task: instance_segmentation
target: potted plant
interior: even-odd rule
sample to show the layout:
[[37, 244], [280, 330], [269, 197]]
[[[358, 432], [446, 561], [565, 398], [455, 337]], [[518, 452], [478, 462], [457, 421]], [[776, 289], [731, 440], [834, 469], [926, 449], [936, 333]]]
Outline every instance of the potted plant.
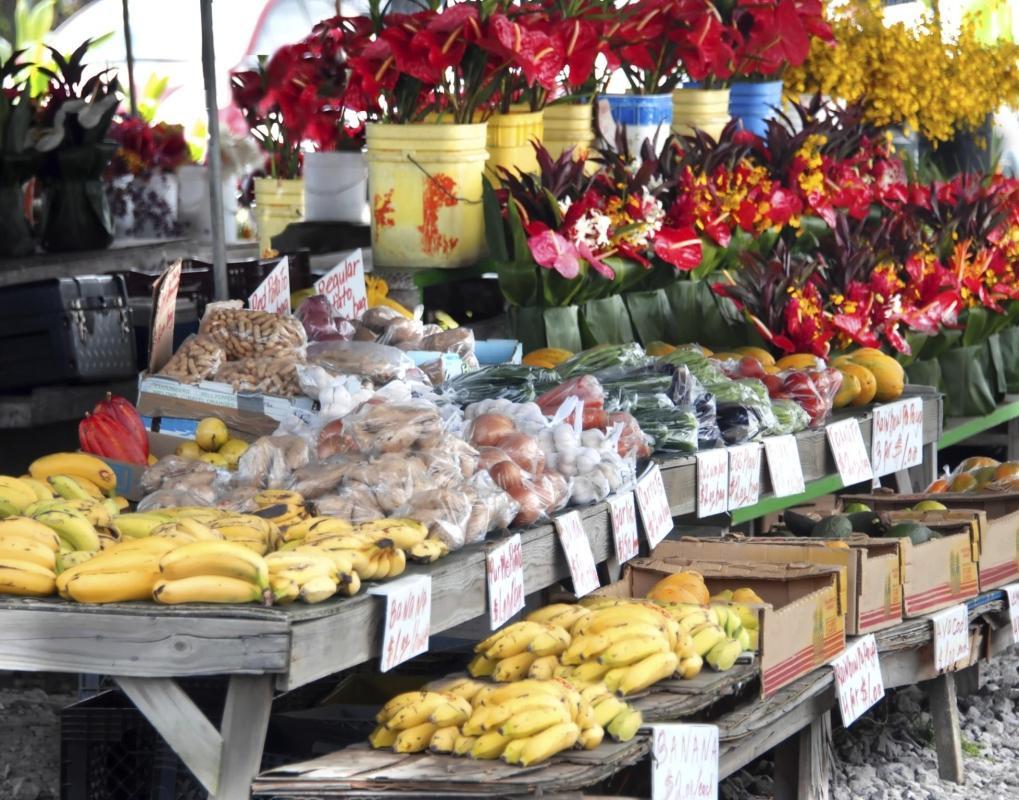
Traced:
[[178, 192], [177, 169], [193, 162], [182, 126], [165, 123], [152, 124], [139, 117], [126, 116], [115, 120], [109, 136], [119, 146], [107, 171], [107, 185], [111, 209], [114, 216], [115, 232], [117, 237], [162, 238], [177, 235], [180, 229], [177, 223]]
[[11, 55], [0, 67], [0, 188], [0, 256], [23, 256], [33, 253], [35, 245], [25, 210], [23, 184], [32, 176], [35, 160], [30, 145], [30, 131], [34, 110], [28, 79], [20, 75], [27, 65], [17, 63], [22, 54], [18, 52]]
[[278, 104], [287, 128], [296, 140], [310, 144], [314, 149], [304, 155], [303, 171], [305, 200], [305, 218], [309, 221], [338, 221], [368, 225], [367, 171], [363, 150], [365, 141], [363, 121], [345, 105], [348, 69], [347, 52], [360, 48], [360, 42], [370, 31], [368, 18], [336, 17], [318, 22], [310, 35], [296, 44], [280, 48], [268, 63], [269, 102]]
[[[623, 19], [613, 27], [608, 44], [612, 63], [625, 78], [629, 88], [628, 94], [607, 94], [602, 97], [609, 107], [612, 125], [626, 127], [626, 141], [630, 152], [638, 153], [644, 140], [649, 139], [656, 154], [671, 130], [674, 92], [686, 79], [701, 80], [710, 75], [724, 74], [730, 51], [714, 7], [705, 0], [639, 0], [623, 8]], [[614, 131], [602, 129], [601, 133], [609, 143], [615, 138]], [[610, 120], [599, 111], [599, 126], [605, 128]]]
[[87, 40], [67, 58], [50, 47], [56, 70], [44, 69], [51, 80], [40, 109], [40, 121], [35, 144], [39, 156], [38, 177], [43, 196], [42, 223], [42, 246], [54, 252], [106, 248], [113, 239], [113, 223], [102, 177], [117, 147], [105, 138], [120, 100], [117, 80], [111, 70], [104, 70], [87, 78], [84, 56], [91, 43]]
[[267, 68], [268, 58], [259, 55], [256, 69], [231, 73], [231, 90], [234, 105], [241, 113], [251, 134], [266, 154], [265, 176], [254, 178], [254, 191], [258, 225], [259, 251], [264, 257], [273, 254], [271, 239], [292, 223], [304, 218], [304, 190], [301, 178], [302, 156], [299, 140], [288, 127], [277, 98], [271, 93]]

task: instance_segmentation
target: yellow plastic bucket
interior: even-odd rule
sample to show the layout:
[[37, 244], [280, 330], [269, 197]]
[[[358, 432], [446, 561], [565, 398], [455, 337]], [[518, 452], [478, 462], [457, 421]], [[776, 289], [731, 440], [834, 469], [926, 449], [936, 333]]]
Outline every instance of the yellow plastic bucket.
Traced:
[[482, 198], [482, 178], [486, 157], [486, 124], [397, 124], [369, 123], [366, 128], [369, 193], [371, 204], [372, 257], [375, 265], [396, 268], [454, 268], [474, 265], [484, 254], [485, 246]]
[[695, 129], [704, 131], [716, 141], [730, 118], [729, 109], [729, 89], [710, 90], [695, 88], [680, 88], [673, 91], [673, 116], [672, 129], [674, 133], [682, 135], [691, 135]]
[[257, 178], [255, 182], [256, 217], [259, 237], [259, 251], [262, 256], [272, 255], [271, 239], [280, 233], [290, 224], [302, 220], [304, 216], [304, 182], [300, 179]]
[[594, 141], [594, 134], [592, 124], [592, 107], [591, 103], [579, 104], [569, 104], [563, 103], [545, 107], [543, 114], [543, 144], [553, 158], [557, 158], [568, 149], [572, 149], [575, 156], [584, 155], [589, 151]]
[[537, 157], [531, 141], [541, 142], [543, 138], [543, 111], [512, 111], [507, 114], [494, 114], [488, 119], [487, 138], [488, 160], [486, 164], [486, 175], [496, 186], [500, 183], [497, 167], [525, 173], [538, 173]]

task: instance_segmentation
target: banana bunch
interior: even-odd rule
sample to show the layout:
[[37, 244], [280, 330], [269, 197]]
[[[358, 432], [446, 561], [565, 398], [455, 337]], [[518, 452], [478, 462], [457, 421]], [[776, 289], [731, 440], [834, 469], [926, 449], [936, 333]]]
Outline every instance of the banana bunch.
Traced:
[[571, 646], [571, 634], [565, 628], [549, 623], [526, 620], [509, 625], [498, 631], [475, 646], [476, 656], [468, 666], [468, 672], [475, 677], [489, 677], [500, 683], [519, 681], [528, 676], [539, 679], [553, 678], [559, 655]]
[[607, 730], [621, 742], [632, 738], [641, 724], [641, 714], [613, 696], [603, 685], [579, 691], [566, 681], [530, 679], [503, 685], [487, 684], [467, 678], [452, 678], [429, 684], [423, 691], [400, 694], [389, 701], [377, 715], [378, 726], [368, 739], [375, 748], [391, 747], [401, 753], [419, 752], [427, 748], [434, 752], [484, 759], [502, 758], [505, 762], [527, 766], [544, 762], [559, 752], [575, 746], [592, 750], [600, 744]]
[[173, 522], [174, 516], [165, 510], [155, 511], [120, 513], [111, 521], [111, 527], [119, 536], [123, 540], [144, 538], [150, 536], [157, 527]]
[[[679, 669], [681, 676], [685, 678], [694, 677], [705, 663], [718, 672], [731, 669], [739, 655], [749, 647], [751, 639], [748, 631], [743, 628], [739, 614], [720, 604], [708, 606], [664, 603], [663, 607], [676, 619], [681, 631], [690, 637], [693, 650], [698, 660]], [[694, 671], [693, 663], [698, 667]]]
[[160, 577], [160, 563], [162, 558], [178, 547], [177, 543], [163, 538], [145, 538], [123, 541], [99, 553], [90, 554], [72, 553], [61, 557], [61, 569], [56, 580], [56, 589], [62, 597], [82, 603], [98, 604], [152, 599], [153, 589]]
[[56, 573], [57, 559], [60, 547], [60, 539], [52, 529], [41, 523], [26, 517], [11, 516], [0, 520], [0, 594], [31, 596], [48, 596], [56, 590]]
[[[299, 524], [299, 532], [281, 546], [280, 551], [304, 550], [309, 549], [341, 554], [341, 558], [349, 561], [361, 580], [382, 580], [398, 576], [405, 571], [407, 555], [405, 550], [397, 544], [396, 540], [408, 543], [421, 544], [428, 531], [422, 524], [412, 520], [397, 520], [402, 525], [386, 528], [379, 525], [395, 520], [382, 520], [353, 527], [345, 521], [331, 518], [317, 518], [317, 522], [304, 532]], [[290, 537], [292, 531], [288, 528], [283, 537]]]
[[[227, 603], [270, 602], [270, 567], [263, 557], [241, 543], [217, 539], [208, 539], [182, 543], [175, 537], [162, 537], [155, 535], [137, 542], [168, 541], [173, 546], [158, 562], [158, 577], [151, 591], [152, 598], [163, 604], [198, 603]], [[173, 524], [179, 524], [191, 521], [184, 518]], [[94, 560], [82, 566], [87, 569]]]
[[281, 539], [280, 529], [274, 523], [252, 514], [229, 514], [214, 520], [209, 524], [210, 529], [220, 534], [224, 539], [241, 544], [261, 556], [275, 550]]
[[102, 496], [111, 496], [116, 490], [116, 476], [110, 467], [102, 460], [92, 455], [79, 452], [61, 452], [48, 455], [35, 460], [29, 467], [29, 476], [39, 483], [47, 484], [50, 478], [58, 476], [70, 477], [88, 492], [91, 485], [97, 488]]
[[294, 550], [270, 553], [265, 559], [269, 573], [269, 584], [275, 603], [288, 603], [298, 599], [308, 603], [320, 603], [338, 593], [349, 596], [354, 594], [360, 589], [360, 578], [353, 565], [342, 553], [331, 553], [309, 547], [302, 547]]
[[759, 649], [759, 618], [758, 611], [749, 606], [764, 604], [764, 600], [757, 595], [752, 589], [742, 588], [735, 590], [725, 590], [711, 597], [713, 607], [718, 608], [724, 606], [728, 608], [729, 612], [737, 614], [743, 629], [747, 632], [747, 639], [744, 643], [744, 649], [754, 651]]
[[151, 530], [148, 538], [162, 538], [170, 540], [182, 545], [194, 543], [201, 541], [223, 541], [224, 537], [220, 532], [212, 529], [206, 522], [200, 521], [200, 518], [188, 516], [177, 516], [171, 521], [158, 525]]
[[287, 490], [267, 489], [260, 492], [253, 497], [253, 501], [257, 508], [252, 514], [276, 525], [279, 529], [283, 530], [302, 521], [309, 516], [306, 506], [304, 497], [299, 493]]

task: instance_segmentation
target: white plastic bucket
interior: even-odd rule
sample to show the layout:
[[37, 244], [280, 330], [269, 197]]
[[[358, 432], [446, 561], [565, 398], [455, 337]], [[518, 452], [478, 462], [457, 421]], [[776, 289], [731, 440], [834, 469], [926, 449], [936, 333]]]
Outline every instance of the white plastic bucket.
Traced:
[[303, 173], [305, 184], [305, 220], [310, 221], [336, 221], [363, 224], [369, 224], [369, 214], [366, 159], [361, 151], [345, 152], [318, 152], [305, 154]]

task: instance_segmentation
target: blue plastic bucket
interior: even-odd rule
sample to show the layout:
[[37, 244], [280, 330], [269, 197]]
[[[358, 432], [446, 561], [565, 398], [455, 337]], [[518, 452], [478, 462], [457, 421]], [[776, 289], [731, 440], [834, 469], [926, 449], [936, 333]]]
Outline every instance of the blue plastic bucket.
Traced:
[[766, 135], [768, 120], [774, 116], [776, 108], [780, 108], [783, 84], [781, 80], [768, 82], [732, 82], [730, 90], [729, 110], [731, 116], [738, 121], [740, 127], [762, 137]]
[[[650, 139], [659, 151], [670, 132], [672, 119], [672, 94], [655, 95], [600, 95], [599, 99], [608, 103], [613, 123], [617, 126], [622, 125], [626, 126], [626, 137], [631, 156], [638, 156], [644, 140]], [[602, 130], [612, 144], [614, 132]]]

